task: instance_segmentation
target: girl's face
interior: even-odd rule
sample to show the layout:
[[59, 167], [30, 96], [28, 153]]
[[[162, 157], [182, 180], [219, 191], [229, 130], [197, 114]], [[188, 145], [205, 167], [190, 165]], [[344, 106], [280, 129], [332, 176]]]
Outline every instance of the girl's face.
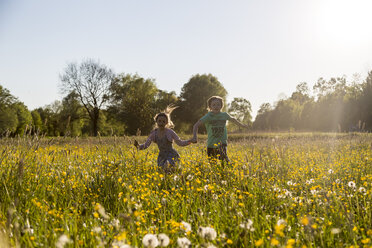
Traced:
[[220, 100], [216, 99], [214, 100], [212, 100], [210, 104], [210, 107], [211, 111], [216, 113], [220, 112], [221, 108], [222, 108], [222, 104]]
[[158, 127], [162, 128], [166, 126], [168, 123], [168, 119], [164, 116], [159, 116], [156, 121]]

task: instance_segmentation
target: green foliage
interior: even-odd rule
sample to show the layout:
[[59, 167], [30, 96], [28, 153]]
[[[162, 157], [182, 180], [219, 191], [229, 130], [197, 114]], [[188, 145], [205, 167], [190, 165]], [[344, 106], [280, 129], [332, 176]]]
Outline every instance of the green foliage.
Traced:
[[[229, 105], [228, 109], [228, 113], [235, 118], [240, 122], [244, 124], [246, 124], [250, 126], [252, 125], [252, 120], [251, 111], [252, 113], [251, 103], [247, 100], [243, 98], [234, 98], [232, 102]], [[240, 131], [240, 127], [236, 127], [237, 126], [235, 124], [233, 128], [239, 128]]]
[[200, 119], [203, 115], [207, 113], [207, 100], [212, 96], [218, 96], [222, 97], [225, 101], [226, 106], [226, 100], [227, 92], [226, 90], [216, 77], [211, 74], [198, 74], [192, 77], [191, 77], [189, 81], [182, 87], [180, 95], [180, 111], [182, 111], [182, 121], [186, 123], [190, 126]]
[[136, 134], [138, 129], [143, 133], [149, 133], [154, 123], [153, 117], [155, 116], [156, 112], [156, 103], [155, 97], [158, 93], [158, 90], [153, 79], [145, 79], [137, 75], [124, 74], [117, 76], [111, 86], [111, 103], [107, 111], [116, 115], [116, 119], [125, 123], [126, 131], [129, 134]]

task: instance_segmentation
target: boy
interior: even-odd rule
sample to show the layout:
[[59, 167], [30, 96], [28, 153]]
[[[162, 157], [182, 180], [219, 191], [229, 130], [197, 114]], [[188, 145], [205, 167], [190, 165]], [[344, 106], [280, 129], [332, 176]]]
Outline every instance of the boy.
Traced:
[[229, 162], [229, 159], [227, 155], [227, 136], [226, 121], [228, 120], [244, 128], [250, 127], [241, 123], [237, 120], [225, 112], [220, 112], [223, 107], [223, 99], [218, 96], [211, 96], [207, 101], [208, 110], [209, 112], [205, 115], [198, 121], [194, 124], [193, 129], [193, 139], [190, 141], [196, 143], [197, 141], [197, 135], [198, 129], [201, 124], [205, 124], [208, 136], [207, 145], [207, 154], [210, 160], [215, 159], [220, 159], [218, 160]]

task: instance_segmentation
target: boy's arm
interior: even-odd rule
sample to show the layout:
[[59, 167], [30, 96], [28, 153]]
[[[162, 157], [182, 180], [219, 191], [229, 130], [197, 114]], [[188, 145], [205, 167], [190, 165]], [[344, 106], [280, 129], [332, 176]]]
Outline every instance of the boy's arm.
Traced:
[[193, 137], [190, 141], [193, 143], [197, 143], [197, 134], [199, 126], [203, 123], [201, 122], [203, 121], [199, 120], [194, 124], [193, 129]]
[[230, 118], [232, 119], [228, 120], [239, 126], [245, 128], [249, 128], [249, 126], [240, 122], [235, 118]]

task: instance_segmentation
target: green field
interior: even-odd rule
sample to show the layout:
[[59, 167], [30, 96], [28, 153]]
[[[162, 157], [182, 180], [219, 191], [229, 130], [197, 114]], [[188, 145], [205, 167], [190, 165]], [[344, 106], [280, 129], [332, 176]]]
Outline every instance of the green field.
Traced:
[[[372, 146], [372, 136], [368, 134], [307, 134], [280, 133], [268, 134], [230, 135], [228, 149], [231, 165], [210, 164], [206, 156], [204, 136], [199, 143], [184, 147], [175, 147], [183, 158], [174, 174], [166, 175], [159, 172], [156, 165], [157, 147], [153, 143], [148, 150], [137, 151], [132, 144], [133, 137], [38, 139], [34, 137], [0, 140], [0, 247], [139, 247], [166, 244], [163, 237], [170, 237], [168, 247], [182, 247], [181, 241], [189, 241], [192, 247], [372, 247]], [[138, 137], [142, 142], [147, 137]]]

